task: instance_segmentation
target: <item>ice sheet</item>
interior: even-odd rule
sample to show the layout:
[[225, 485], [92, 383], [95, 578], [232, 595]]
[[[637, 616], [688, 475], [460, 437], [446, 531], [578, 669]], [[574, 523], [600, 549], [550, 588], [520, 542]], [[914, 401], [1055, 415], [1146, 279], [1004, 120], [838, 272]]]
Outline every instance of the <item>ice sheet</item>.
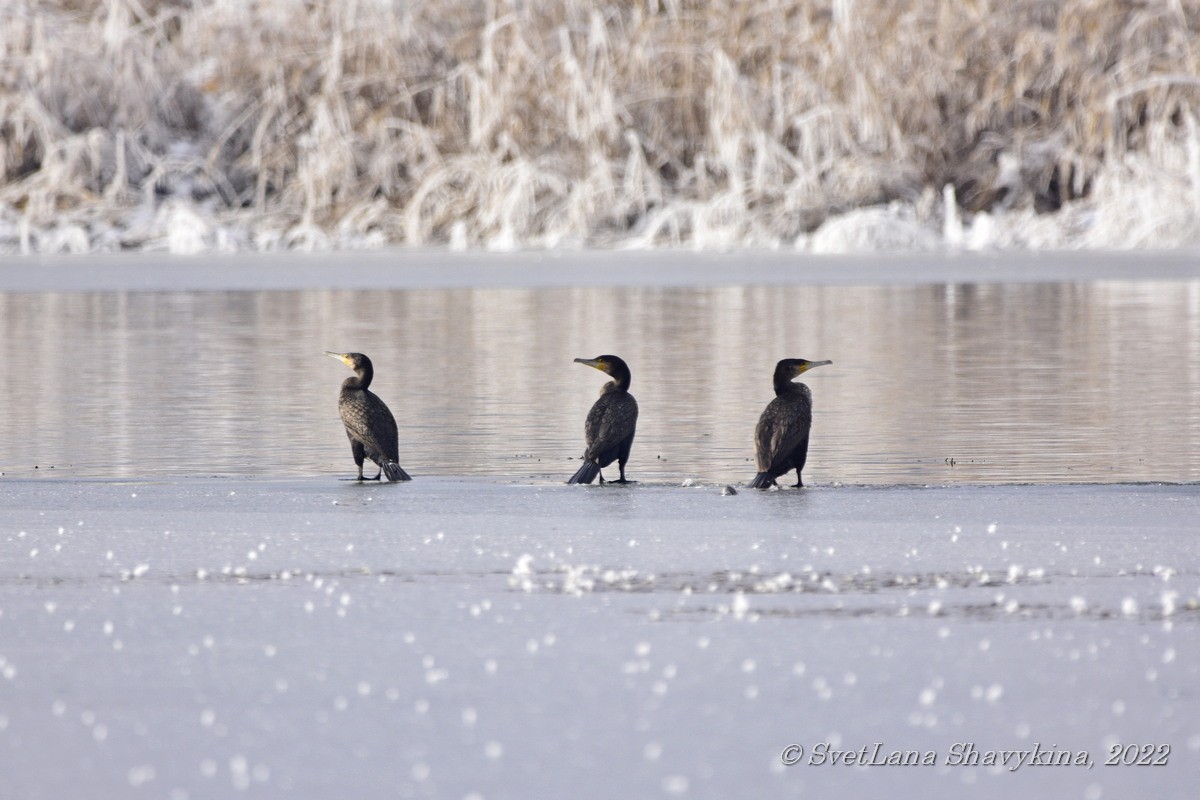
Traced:
[[1200, 261], [1195, 250], [1151, 251], [1137, 253], [1097, 252], [1019, 253], [936, 253], [872, 255], [817, 255], [775, 250], [738, 250], [730, 252], [658, 251], [535, 251], [504, 254], [399, 248], [369, 252], [224, 254], [219, 257], [169, 255], [161, 253], [103, 253], [84, 255], [8, 256], [0, 259], [0, 292], [179, 291], [229, 291], [323, 289], [525, 288], [617, 286], [840, 285], [904, 285], [950, 283], [1034, 283], [1106, 280], [1193, 280], [1200, 277]]
[[[192, 478], [132, 482], [4, 479], [0, 514], [0, 797], [59, 798], [87, 788], [88, 797], [331, 797], [961, 797], [969, 785], [972, 797], [1192, 797], [1200, 764], [1197, 527], [1200, 487], [1155, 485], [849, 488], [723, 493], [721, 485], [588, 487], [440, 478], [383, 486], [338, 481]], [[946, 761], [971, 743], [981, 755], [1000, 750], [1083, 751], [1093, 766], [951, 766]], [[934, 752], [935, 767], [810, 765], [822, 745], [883, 760], [892, 750]], [[1112, 747], [1169, 745], [1167, 766], [1103, 766]], [[800, 764], [784, 767], [780, 756], [791, 743], [806, 748]]]

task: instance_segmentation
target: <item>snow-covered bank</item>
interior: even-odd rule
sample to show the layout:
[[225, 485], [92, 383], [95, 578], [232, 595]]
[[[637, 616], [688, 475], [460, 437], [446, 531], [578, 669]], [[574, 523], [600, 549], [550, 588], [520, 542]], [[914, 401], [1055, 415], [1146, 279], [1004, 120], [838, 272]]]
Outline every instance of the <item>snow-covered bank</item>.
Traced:
[[356, 3], [325, 5], [283, 0], [253, 3], [113, 0], [96, 4], [25, 0], [0, 6], [0, 254], [143, 249], [176, 253], [374, 248], [393, 244], [491, 249], [612, 247], [777, 248], [817, 252], [1018, 248], [1165, 248], [1200, 244], [1200, 132], [1197, 120], [1200, 9], [1190, 3], [979, 2], [957, 10], [933, 0], [914, 2], [624, 3], [451, 0], [434, 4]]
[[[570, 487], [440, 479], [371, 487], [330, 480], [5, 481], [0, 514], [0, 794], [31, 799], [60, 797], [86, 786], [90, 797], [206, 797], [243, 789], [249, 797], [858, 797], [1128, 797], [1189, 798], [1200, 761], [1200, 738], [1197, 540], [1200, 496], [1197, 486], [1100, 486], [832, 489], [722, 495], [719, 486]], [[933, 752], [934, 766], [854, 767], [810, 762], [817, 752], [876, 750]], [[1127, 745], [1169, 747], [1165, 766], [1104, 765]], [[1023, 767], [955, 764], [971, 745], [977, 752], [1026, 751]], [[1027, 763], [1034, 750], [1083, 752], [1092, 765], [1044, 767]], [[801, 763], [786, 767], [780, 759], [790, 744], [806, 748]]]

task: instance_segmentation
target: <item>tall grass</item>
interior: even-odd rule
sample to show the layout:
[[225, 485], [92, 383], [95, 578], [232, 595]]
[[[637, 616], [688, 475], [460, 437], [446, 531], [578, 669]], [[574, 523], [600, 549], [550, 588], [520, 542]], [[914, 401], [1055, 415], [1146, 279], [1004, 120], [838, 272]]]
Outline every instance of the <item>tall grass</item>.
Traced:
[[302, 0], [18, 0], [0, 6], [0, 252], [159, 247], [176, 250], [362, 247], [395, 244], [496, 248], [571, 246], [793, 246], [827, 249], [953, 245], [1082, 246], [1200, 244], [1200, 4], [1194, 0], [761, 0], [623, 2], [483, 0], [306, 2]]

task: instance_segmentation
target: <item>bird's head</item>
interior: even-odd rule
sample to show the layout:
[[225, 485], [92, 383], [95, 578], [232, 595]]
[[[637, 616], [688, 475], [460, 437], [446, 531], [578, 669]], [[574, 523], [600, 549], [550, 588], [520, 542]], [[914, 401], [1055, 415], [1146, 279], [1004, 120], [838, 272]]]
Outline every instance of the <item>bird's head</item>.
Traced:
[[371, 362], [369, 358], [361, 353], [339, 353], [328, 351], [324, 351], [324, 355], [337, 359], [357, 373], [365, 369], [371, 369]]
[[580, 363], [589, 366], [606, 373], [612, 375], [618, 363], [621, 367], [625, 367], [623, 360], [618, 357], [611, 355], [602, 355], [592, 359], [578, 358], [574, 359], [574, 363]]
[[776, 369], [776, 376], [784, 378], [789, 381], [812, 369], [820, 366], [832, 364], [832, 360], [812, 361], [805, 359], [785, 359], [778, 362]]
[[612, 376], [618, 386], [628, 388], [631, 377], [630, 369], [624, 360], [614, 355], [602, 355], [592, 359], [576, 358], [574, 361], [594, 368]]

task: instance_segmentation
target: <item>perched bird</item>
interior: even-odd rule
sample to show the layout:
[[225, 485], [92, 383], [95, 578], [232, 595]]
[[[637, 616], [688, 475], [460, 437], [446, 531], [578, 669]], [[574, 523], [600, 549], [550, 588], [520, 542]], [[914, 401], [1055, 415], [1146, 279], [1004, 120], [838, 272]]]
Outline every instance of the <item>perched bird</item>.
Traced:
[[569, 480], [569, 484], [583, 483], [589, 484], [599, 475], [601, 485], [605, 482], [601, 470], [617, 459], [620, 472], [618, 483], [626, 484], [625, 469], [635, 432], [638, 413], [638, 404], [629, 391], [631, 374], [627, 365], [621, 358], [611, 355], [602, 355], [594, 359], [575, 358], [574, 362], [585, 364], [610, 375], [613, 379], [602, 387], [600, 396], [590, 410], [585, 423], [586, 450], [583, 456], [584, 464]]
[[760, 417], [755, 430], [755, 446], [758, 473], [748, 487], [765, 489], [777, 484], [775, 479], [795, 468], [797, 475], [797, 487], [803, 486], [801, 473], [806, 461], [812, 417], [812, 398], [810, 390], [805, 384], [792, 382], [796, 377], [813, 368], [833, 363], [828, 360], [815, 362], [802, 359], [784, 359], [777, 363], [773, 377], [776, 396], [768, 405]]
[[352, 454], [358, 469], [358, 481], [364, 481], [363, 471], [364, 459], [369, 458], [381, 469], [372, 480], [380, 480], [383, 474], [391, 481], [407, 481], [412, 479], [398, 464], [398, 430], [394, 417], [383, 401], [368, 389], [373, 379], [373, 364], [366, 355], [359, 353], [336, 353], [325, 350], [324, 355], [340, 360], [355, 372], [355, 376], [346, 379], [342, 384], [339, 395], [338, 408], [351, 444]]

